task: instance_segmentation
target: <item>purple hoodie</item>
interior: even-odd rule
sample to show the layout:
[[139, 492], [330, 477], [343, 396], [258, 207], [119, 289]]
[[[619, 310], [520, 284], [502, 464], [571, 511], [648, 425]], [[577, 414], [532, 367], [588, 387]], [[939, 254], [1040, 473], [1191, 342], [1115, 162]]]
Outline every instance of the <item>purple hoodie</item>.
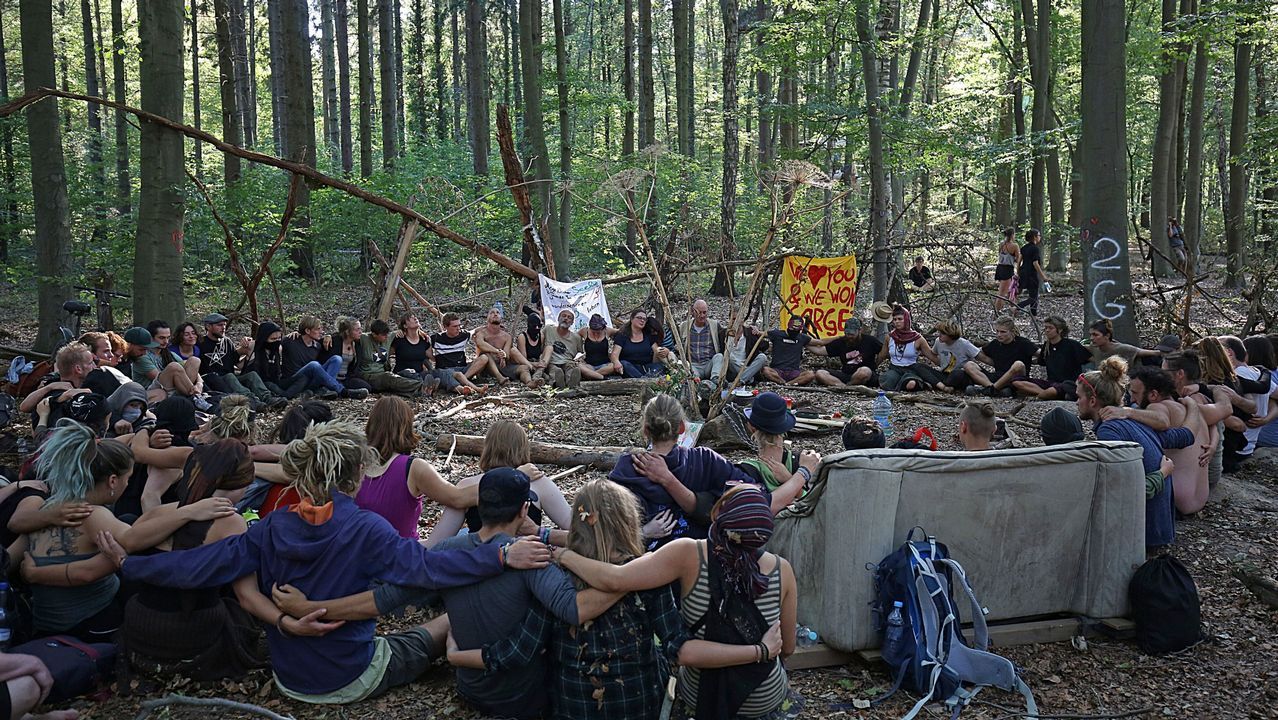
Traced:
[[[332, 518], [321, 525], [312, 525], [294, 512], [273, 512], [242, 534], [191, 550], [128, 557], [121, 570], [126, 578], [179, 589], [216, 587], [256, 571], [260, 590], [269, 597], [272, 585], [289, 583], [303, 591], [310, 600], [327, 600], [365, 592], [373, 580], [431, 589], [464, 586], [499, 574], [502, 569], [497, 544], [487, 544], [468, 551], [452, 550], [427, 551], [415, 540], [401, 538], [383, 517], [358, 508], [350, 497], [334, 492]], [[370, 665], [374, 649], [375, 620], [351, 621], [322, 637], [298, 637], [282, 635], [273, 627], [266, 628], [274, 673], [285, 688], [301, 694], [325, 694], [347, 686]]]
[[755, 480], [713, 450], [702, 446], [690, 449], [676, 446], [664, 458], [671, 472], [680, 482], [697, 496], [697, 506], [692, 513], [684, 513], [665, 489], [637, 471], [630, 453], [620, 457], [609, 478], [627, 488], [639, 498], [643, 506], [645, 522], [666, 509], [672, 509], [677, 519], [684, 520], [671, 536], [705, 539], [708, 533], [710, 510], [729, 484], [744, 483], [757, 484]]

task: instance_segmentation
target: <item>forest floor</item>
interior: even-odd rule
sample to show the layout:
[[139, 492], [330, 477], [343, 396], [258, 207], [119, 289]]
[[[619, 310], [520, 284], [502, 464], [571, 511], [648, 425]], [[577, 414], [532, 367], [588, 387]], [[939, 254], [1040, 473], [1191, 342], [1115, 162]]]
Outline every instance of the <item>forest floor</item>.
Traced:
[[[1229, 572], [1243, 558], [1270, 574], [1278, 574], [1278, 487], [1274, 465], [1256, 461], [1221, 481], [1205, 510], [1178, 523], [1177, 556], [1188, 566], [1200, 591], [1206, 642], [1173, 657], [1146, 657], [1130, 642], [1092, 639], [1080, 648], [1069, 642], [999, 648], [1022, 668], [1044, 716], [1079, 717], [1078, 713], [1111, 716], [1143, 710], [1142, 718], [1277, 718], [1278, 710], [1278, 612], [1258, 602]], [[445, 466], [445, 454], [435, 452], [432, 435], [449, 432], [481, 435], [494, 419], [512, 419], [525, 426], [533, 440], [584, 445], [628, 446], [639, 442], [637, 396], [562, 398], [549, 394], [466, 410], [440, 421], [433, 416], [461, 401], [453, 397], [422, 402], [418, 425], [424, 436], [418, 452], [454, 480], [476, 472], [476, 458], [457, 455]], [[457, 696], [449, 668], [440, 663], [415, 683], [352, 707], [313, 707], [281, 698], [264, 671], [235, 682], [199, 684], [179, 678], [125, 697], [117, 687], [105, 700], [73, 703], [88, 718], [135, 718], [143, 700], [174, 693], [254, 703], [295, 718], [336, 719], [477, 717]], [[883, 666], [857, 664], [791, 673], [792, 684], [805, 700], [792, 716], [807, 718], [843, 717], [888, 718], [901, 716], [913, 702], [903, 693], [873, 710], [857, 710], [851, 703], [878, 695], [890, 682]], [[291, 318], [306, 310], [330, 321], [336, 313], [364, 314], [368, 292], [362, 287], [324, 288], [323, 293], [291, 292], [285, 306]], [[11, 286], [0, 291], [0, 344], [23, 346], [34, 336], [33, 297]], [[944, 448], [954, 449], [955, 415], [897, 402], [893, 425], [899, 431], [929, 425]], [[1221, 307], [1195, 303], [1192, 324], [1205, 332], [1234, 331], [1244, 313], [1239, 299], [1208, 285]], [[1082, 298], [1077, 285], [1056, 282], [1056, 292], [1044, 298], [1041, 315], [1061, 314], [1075, 325], [1074, 337], [1081, 336]], [[799, 390], [783, 392], [823, 410], [868, 415], [869, 398]], [[964, 717], [1013, 718], [1023, 706], [1017, 697], [986, 690]], [[993, 315], [986, 300], [969, 302], [963, 319], [972, 338], [988, 336]], [[995, 399], [998, 407], [1033, 425], [1052, 404]], [[795, 436], [794, 445], [828, 454], [842, 449], [837, 435]], [[916, 324], [925, 328], [954, 311], [938, 301], [917, 303]], [[1151, 346], [1157, 338], [1155, 302], [1149, 299], [1139, 311], [1144, 345]], [[643, 298], [634, 287], [609, 292], [612, 311], [619, 315]], [[363, 421], [372, 402], [340, 401], [333, 404], [340, 415]], [[251, 717], [234, 711], [172, 710], [167, 718]], [[563, 480], [565, 495], [604, 473], [587, 469]], [[217, 302], [191, 298], [194, 314], [218, 308], [232, 298], [220, 297]], [[381, 630], [393, 630], [424, 619], [419, 613], [381, 623]], [[1025, 445], [1039, 445], [1037, 433], [1016, 423], [1013, 427]], [[465, 312], [466, 327], [478, 326], [484, 307]], [[727, 318], [727, 304], [713, 301], [711, 317]], [[675, 299], [677, 317], [684, 317], [690, 298]], [[431, 508], [421, 522], [425, 530], [435, 521], [438, 508]], [[274, 416], [259, 421], [267, 432], [274, 428]], [[939, 395], [929, 401], [940, 405], [954, 400]], [[505, 298], [507, 309], [519, 306], [517, 298]], [[326, 298], [307, 305], [305, 296]], [[516, 394], [512, 387], [496, 394]]]

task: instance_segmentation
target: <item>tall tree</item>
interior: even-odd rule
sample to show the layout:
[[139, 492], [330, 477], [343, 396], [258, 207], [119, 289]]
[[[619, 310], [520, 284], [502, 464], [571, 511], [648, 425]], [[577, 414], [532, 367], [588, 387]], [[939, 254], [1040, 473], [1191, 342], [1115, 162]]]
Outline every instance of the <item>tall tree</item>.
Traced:
[[394, 30], [395, 22], [393, 11], [394, 4], [393, 0], [379, 0], [378, 5], [380, 90], [383, 163], [383, 169], [393, 170], [398, 154], [397, 146], [398, 138], [397, 83], [396, 79], [394, 50], [396, 46]]
[[465, 13], [466, 50], [465, 57], [467, 88], [467, 124], [468, 138], [472, 153], [472, 167], [476, 175], [487, 175], [490, 150], [489, 107], [490, 88], [486, 25], [487, 20], [484, 0], [466, 0]]
[[[570, 184], [572, 175], [572, 131], [569, 109], [569, 98], [564, 6], [563, 0], [552, 0], [552, 12], [554, 17], [558, 106], [560, 141], [560, 178], [563, 183]], [[572, 195], [565, 189], [560, 195], [559, 235], [555, 260], [556, 268], [562, 279], [569, 275], [570, 261], [570, 224], [572, 205]]]
[[1171, 273], [1171, 267], [1165, 258], [1171, 254], [1166, 230], [1168, 218], [1172, 216], [1176, 207], [1174, 186], [1169, 189], [1170, 168], [1175, 166], [1177, 116], [1179, 112], [1176, 69], [1174, 56], [1177, 15], [1177, 0], [1161, 0], [1162, 18], [1162, 46], [1159, 59], [1159, 112], [1152, 152], [1152, 171], [1150, 181], [1150, 224], [1151, 242], [1154, 249], [1153, 269], [1156, 277], [1165, 277]]
[[440, 140], [447, 140], [449, 124], [447, 96], [447, 91], [445, 81], [445, 69], [442, 52], [443, 42], [444, 8], [444, 0], [433, 0], [432, 9], [433, 25], [432, 29], [433, 77], [436, 93], [435, 135]]
[[341, 129], [339, 117], [338, 87], [336, 75], [335, 30], [335, 0], [320, 0], [321, 20], [321, 31], [320, 35], [321, 51], [323, 130], [327, 152], [336, 165], [340, 160]]
[[[93, 237], [95, 243], [103, 239], [105, 230], [104, 225], [106, 188], [105, 169], [102, 156], [102, 139], [101, 106], [96, 103], [88, 103], [87, 122], [88, 127], [87, 148], [87, 158], [94, 187], [93, 202], [95, 219]], [[96, 97], [100, 96], [98, 67], [96, 61], [96, 44], [94, 38], [93, 16], [89, 0], [81, 0], [81, 8], [86, 94]]]
[[1085, 318], [1088, 324], [1100, 318], [1112, 320], [1116, 337], [1126, 341], [1136, 341], [1136, 333], [1128, 252], [1126, 75], [1125, 18], [1123, 5], [1106, 0], [1082, 0], [1082, 75], [1080, 156], [1083, 160], [1081, 198], [1083, 225], [1080, 229], [1084, 254]]
[[[284, 39], [279, 35], [282, 30], [283, 22], [279, 15], [281, 11], [281, 3], [290, 0], [267, 0], [268, 38], [269, 42], [268, 55], [270, 76], [268, 85], [271, 96], [273, 146], [277, 155], [284, 155], [282, 126], [284, 111], [280, 104], [280, 98], [289, 90], [282, 86], [284, 43]], [[253, 6], [254, 0], [248, 0], [249, 6]]]
[[412, 36], [410, 42], [409, 61], [412, 72], [409, 84], [410, 104], [409, 111], [413, 133], [419, 145], [426, 138], [428, 131], [428, 111], [426, 93], [424, 42], [426, 27], [424, 0], [412, 0]]
[[882, 99], [880, 83], [880, 67], [882, 60], [877, 52], [870, 24], [870, 0], [857, 0], [855, 22], [861, 58], [866, 100], [865, 111], [867, 122], [870, 159], [870, 238], [873, 251], [873, 296], [877, 301], [887, 297], [889, 281], [888, 273], [889, 257], [887, 218], [891, 196], [891, 189], [886, 170]]
[[[245, 29], [247, 48], [244, 56], [248, 71], [241, 74], [241, 83], [243, 90], [247, 93], [244, 104], [246, 109], [244, 125], [246, 143], [251, 147], [258, 147], [260, 140], [258, 116], [259, 99], [257, 82], [258, 74], [258, 61], [257, 0], [248, 0], [245, 6], [247, 10], [247, 23]], [[232, 0], [233, 3], [239, 3], [243, 0]]]
[[[722, 65], [723, 107], [723, 145], [720, 217], [720, 230], [721, 254], [725, 260], [733, 258], [736, 252], [735, 234], [737, 195], [737, 179], [740, 156], [740, 143], [738, 110], [739, 0], [720, 0], [720, 11], [724, 32], [724, 49]], [[730, 296], [734, 294], [732, 273], [726, 268], [721, 266], [716, 271], [710, 293], [719, 296]]]
[[1229, 288], [1243, 288], [1246, 249], [1246, 206], [1248, 194], [1247, 174], [1248, 170], [1246, 157], [1248, 138], [1250, 103], [1250, 77], [1253, 48], [1249, 30], [1242, 30], [1235, 42], [1233, 96], [1230, 121], [1227, 208], [1225, 223], [1227, 264], [1226, 283]]
[[[277, 87], [281, 92], [280, 105], [285, 114], [281, 126], [283, 149], [283, 157], [312, 167], [316, 166], [316, 142], [309, 12], [309, 0], [277, 0], [280, 4], [278, 15], [281, 26], [278, 35], [283, 43], [281, 62], [282, 77]], [[298, 189], [291, 231], [296, 241], [290, 254], [299, 275], [310, 280], [317, 277], [311, 245], [306, 239], [309, 228], [309, 187], [303, 182]]]
[[[191, 85], [193, 117], [193, 125], [198, 130], [202, 128], [202, 103], [200, 81], [200, 58], [199, 27], [198, 23], [199, 13], [199, 0], [191, 0], [189, 19], [190, 23]], [[194, 172], [197, 177], [202, 176], [203, 152], [203, 143], [193, 141], [194, 159]]]
[[[237, 83], [233, 41], [231, 36], [230, 7], [228, 0], [214, 0], [215, 29], [218, 53], [219, 83], [221, 110], [222, 138], [231, 145], [241, 145], [243, 141], [242, 121], [243, 117]], [[240, 180], [242, 170], [240, 157], [231, 153], [223, 153], [223, 175], [225, 184], [229, 186]]]
[[638, 0], [638, 62], [639, 90], [638, 147], [642, 149], [654, 144], [656, 140], [655, 91], [653, 65], [653, 41], [652, 0]]
[[1203, 179], [1204, 111], [1207, 77], [1210, 71], [1205, 37], [1200, 34], [1195, 43], [1193, 77], [1190, 93], [1188, 127], [1185, 203], [1182, 227], [1185, 237], [1187, 258], [1189, 267], [1186, 274], [1192, 277], [1196, 266], [1201, 237], [1203, 197]]
[[[7, 263], [9, 259], [9, 248], [19, 237], [16, 178], [13, 136], [11, 122], [0, 123], [0, 150], [3, 154], [4, 165], [3, 186], [4, 197], [0, 209], [0, 263]], [[10, 98], [7, 54], [3, 25], [0, 22], [0, 105], [7, 103]], [[8, 2], [2, 2], [0, 9], [7, 8]]]
[[569, 268], [559, 268], [558, 258], [561, 248], [556, 246], [560, 237], [558, 211], [553, 201], [551, 182], [552, 177], [544, 126], [541, 101], [542, 93], [540, 80], [542, 65], [541, 51], [542, 43], [542, 8], [540, 0], [519, 0], [521, 60], [525, 94], [525, 130], [533, 156], [534, 177], [536, 181], [534, 194], [538, 201], [534, 221], [543, 222], [546, 229], [544, 237], [551, 243], [551, 250], [556, 259], [556, 270], [567, 273]]
[[349, 176], [353, 170], [353, 152], [351, 110], [351, 91], [349, 53], [349, 21], [348, 0], [336, 0], [335, 37], [337, 54], [339, 95], [338, 99], [340, 128], [341, 165], [343, 174]]
[[450, 3], [449, 11], [450, 19], [452, 72], [452, 99], [453, 139], [458, 142], [464, 141], [462, 129], [462, 112], [461, 107], [464, 90], [462, 85], [463, 79], [463, 67], [457, 3]]
[[228, 30], [232, 56], [233, 71], [231, 76], [236, 97], [236, 107], [240, 115], [239, 123], [244, 143], [248, 148], [257, 147], [256, 38], [249, 35], [255, 32], [254, 23], [245, 17], [253, 18], [257, 0], [251, 0], [246, 11], [245, 0], [226, 0]]
[[[185, 318], [183, 257], [185, 208], [182, 189], [186, 181], [183, 135], [157, 124], [142, 122], [140, 139], [141, 175], [133, 283], [133, 318], [138, 323], [161, 317], [175, 325]], [[184, 7], [182, 0], [147, 0], [138, 6], [141, 63], [139, 73], [142, 109], [177, 122], [184, 122], [184, 69], [183, 65]]]
[[[636, 97], [635, 66], [636, 44], [636, 31], [634, 19], [634, 0], [623, 0], [623, 69], [622, 78], [623, 94], [626, 101], [623, 111], [622, 159], [627, 162], [632, 161], [636, 148], [636, 119], [635, 115]], [[628, 265], [634, 263], [637, 258], [637, 231], [633, 224], [628, 222], [626, 226], [626, 241], [624, 252], [620, 253]]]
[[397, 128], [398, 132], [397, 145], [397, 151], [400, 156], [406, 153], [405, 83], [404, 79], [403, 42], [403, 21], [401, 0], [393, 0], [393, 9], [395, 40], [393, 51], [395, 67], [395, 87]]
[[372, 113], [373, 93], [372, 52], [369, 22], [369, 0], [357, 0], [357, 22], [359, 105], [358, 132], [360, 148], [360, 177], [371, 177], [373, 170], [372, 141]]
[[[118, 108], [115, 112], [116, 200], [116, 210], [122, 217], [131, 214], [131, 190], [129, 144], [129, 125], [126, 113]], [[125, 43], [123, 21], [122, 0], [111, 0], [114, 101], [121, 104], [126, 104]]]
[[[755, 90], [758, 127], [757, 158], [760, 166], [765, 166], [771, 163], [774, 158], [772, 135], [774, 129], [772, 99], [772, 77], [768, 69], [768, 63], [759, 63], [755, 76]], [[766, 0], [758, 0], [756, 7], [758, 22], [754, 35], [755, 55], [762, 57], [765, 53], [767, 20], [771, 18], [771, 4]]]
[[693, 61], [690, 41], [696, 28], [689, 24], [690, 8], [695, 0], [671, 0], [673, 31], [676, 95], [676, 120], [678, 147], [679, 152], [690, 157], [695, 155], [693, 130], [694, 126], [695, 109], [693, 105], [692, 68]]

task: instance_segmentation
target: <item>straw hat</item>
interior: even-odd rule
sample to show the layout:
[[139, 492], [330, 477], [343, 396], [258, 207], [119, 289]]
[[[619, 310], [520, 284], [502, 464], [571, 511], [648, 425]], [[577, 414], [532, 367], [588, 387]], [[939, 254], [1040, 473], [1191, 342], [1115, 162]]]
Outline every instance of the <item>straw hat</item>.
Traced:
[[880, 301], [871, 304], [870, 309], [871, 314], [876, 321], [881, 322], [887, 322], [891, 319], [892, 313], [892, 304]]

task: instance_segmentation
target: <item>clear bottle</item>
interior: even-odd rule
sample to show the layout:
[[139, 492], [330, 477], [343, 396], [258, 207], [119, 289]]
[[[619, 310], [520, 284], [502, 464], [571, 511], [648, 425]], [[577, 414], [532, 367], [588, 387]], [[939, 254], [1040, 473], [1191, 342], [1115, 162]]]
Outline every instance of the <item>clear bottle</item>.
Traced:
[[889, 436], [891, 432], [891, 420], [893, 409], [892, 403], [883, 390], [880, 390], [872, 402], [872, 414], [874, 419], [880, 426], [883, 431], [885, 437]]
[[798, 647], [810, 647], [816, 645], [819, 641], [819, 636], [815, 630], [806, 626], [798, 626], [796, 634], [796, 643]]
[[887, 619], [887, 625], [885, 629], [883, 642], [880, 650], [882, 657], [894, 659], [902, 656], [901, 648], [906, 639], [903, 614], [903, 602], [895, 601], [894, 606]]
[[0, 582], [0, 651], [8, 651], [10, 647], [12, 638], [12, 622], [9, 613], [9, 586], [7, 582]]

